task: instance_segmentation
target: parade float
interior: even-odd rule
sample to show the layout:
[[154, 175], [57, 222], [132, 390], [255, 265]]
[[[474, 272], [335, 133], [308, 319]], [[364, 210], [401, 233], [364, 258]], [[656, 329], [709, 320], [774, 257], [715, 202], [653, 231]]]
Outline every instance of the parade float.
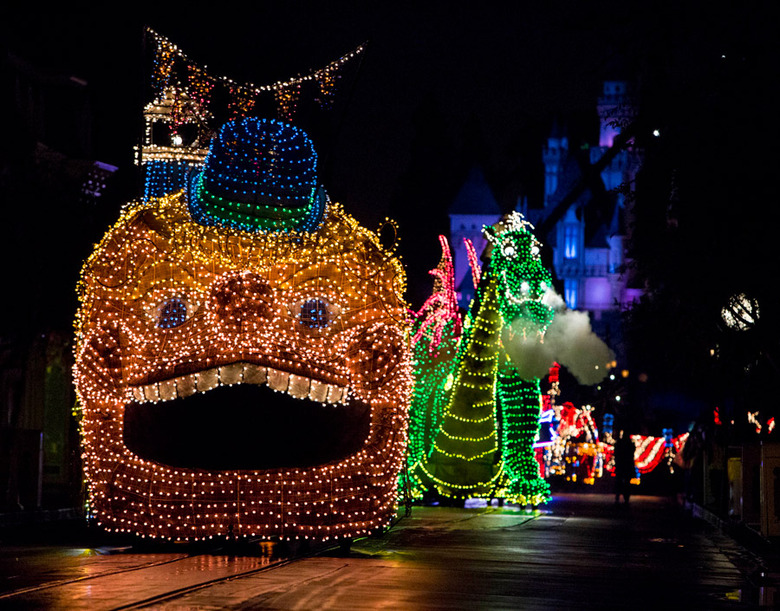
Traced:
[[[560, 364], [554, 363], [545, 379], [547, 390], [542, 396], [539, 437], [534, 446], [541, 472], [547, 481], [559, 480], [566, 483], [581, 484], [593, 486], [602, 478], [610, 478], [614, 473], [614, 448], [616, 437], [613, 414], [607, 413], [601, 414], [602, 427], [598, 427], [596, 409], [590, 405], [577, 406], [569, 401], [560, 402]], [[689, 436], [688, 432], [674, 435], [672, 429], [663, 429], [661, 436], [634, 434], [630, 435], [635, 447], [634, 462], [636, 471], [631, 483], [639, 484], [643, 475], [647, 474], [659, 467], [675, 471], [675, 457], [680, 454]]]
[[549, 485], [541, 478], [533, 447], [538, 431], [541, 400], [538, 377], [522, 377], [504, 346], [517, 333], [534, 342], [541, 341], [555, 313], [543, 298], [552, 284], [551, 275], [541, 262], [539, 245], [529, 224], [515, 212], [485, 231], [490, 243], [484, 268], [474, 269], [476, 295], [462, 323], [456, 307], [449, 249], [443, 240], [443, 261], [434, 274], [438, 281], [432, 296], [415, 315], [413, 346], [415, 362], [415, 383], [410, 410], [410, 448], [408, 464], [410, 487], [419, 498], [428, 490], [450, 498], [497, 497], [537, 505], [549, 500]]
[[[85, 262], [78, 285], [79, 307], [75, 324], [75, 378], [88, 514], [106, 530], [162, 540], [197, 541], [218, 537], [277, 539], [347, 540], [383, 529], [396, 514], [398, 478], [406, 453], [408, 396], [412, 382], [407, 335], [404, 270], [397, 258], [326, 193], [318, 178], [317, 154], [310, 136], [286, 120], [251, 117], [243, 112], [216, 130], [204, 159], [182, 155], [182, 142], [174, 139], [166, 150], [147, 146], [147, 187], [143, 199], [128, 204]], [[158, 62], [160, 91], [171, 93], [170, 71]]]
[[[126, 205], [84, 265], [78, 287], [74, 372], [88, 515], [108, 530], [161, 540], [194, 541], [224, 537], [275, 539], [347, 540], [383, 529], [396, 514], [403, 492], [418, 500], [431, 493], [459, 500], [496, 497], [535, 506], [550, 499], [549, 477], [572, 472], [573, 456], [592, 456], [586, 482], [610, 470], [610, 440], [602, 441], [588, 409], [560, 405], [540, 388], [555, 355], [576, 352], [575, 343], [561, 329], [567, 314], [553, 298], [551, 274], [543, 265], [533, 227], [515, 212], [485, 230], [490, 244], [481, 259], [467, 243], [476, 296], [464, 317], [457, 307], [448, 242], [440, 236], [443, 254], [431, 298], [411, 318], [404, 299], [405, 271], [392, 250], [329, 197], [319, 180], [317, 155], [311, 137], [291, 121], [303, 88], [314, 84], [322, 102], [330, 100], [339, 71], [361, 48], [310, 74], [263, 87], [212, 76], [164, 38], [150, 31], [155, 47], [154, 100], [144, 108], [145, 138], [135, 160], [146, 176], [143, 197]], [[594, 359], [581, 370], [590, 384], [604, 376], [612, 356], [589, 336], [586, 352]], [[270, 96], [277, 105], [277, 119], [253, 116], [260, 96]], [[221, 88], [229, 120], [216, 125], [215, 91]], [[560, 360], [577, 373], [577, 366], [564, 355]]]
[[[466, 244], [477, 294], [464, 315], [459, 311], [453, 277], [452, 258], [447, 240], [441, 235], [442, 260], [431, 273], [435, 279], [432, 295], [412, 317], [412, 349], [415, 379], [410, 406], [410, 425], [407, 477], [412, 496], [419, 501], [462, 502], [468, 499], [498, 499], [522, 505], [540, 505], [550, 498], [550, 482], [559, 480], [592, 484], [614, 472], [612, 427], [606, 425], [601, 437], [592, 406], [558, 402], [560, 360], [581, 384], [595, 385], [606, 377], [615, 363], [612, 351], [591, 331], [586, 312], [568, 311], [553, 290], [551, 274], [541, 265], [540, 244], [534, 236], [532, 225], [513, 212], [493, 227], [484, 227], [489, 246], [479, 259], [471, 244]], [[632, 435], [636, 450], [634, 483], [665, 460], [670, 469], [688, 434], [673, 436], [666, 430], [663, 437]]]

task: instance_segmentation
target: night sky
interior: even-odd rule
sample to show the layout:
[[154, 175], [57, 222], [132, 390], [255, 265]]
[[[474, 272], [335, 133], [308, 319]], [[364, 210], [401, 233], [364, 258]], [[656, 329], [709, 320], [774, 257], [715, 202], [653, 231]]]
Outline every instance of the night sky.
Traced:
[[[386, 216], [396, 218], [407, 241], [406, 264], [424, 278], [438, 260], [436, 233], [447, 231], [446, 209], [471, 164], [483, 163], [500, 204], [508, 210], [522, 194], [539, 204], [543, 176], [542, 147], [554, 120], [567, 124], [574, 147], [597, 138], [596, 102], [604, 79], [636, 78], [661, 120], [684, 122], [707, 99], [720, 62], [745, 60], [745, 44], [760, 57], [776, 38], [776, 11], [772, 2], [736, 3], [731, 8], [710, 2], [599, 2], [340, 2], [210, 3], [206, 9], [189, 4], [173, 9], [150, 8], [142, 3], [97, 4], [84, 8], [69, 4], [42, 12], [37, 6], [19, 10], [1, 25], [6, 47], [44, 72], [71, 74], [89, 83], [95, 116], [95, 158], [124, 168], [132, 168], [132, 149], [141, 136], [143, 105], [148, 102], [148, 68], [143, 41], [144, 25], [167, 37], [195, 62], [208, 67], [210, 73], [261, 85], [315, 70], [366, 42], [366, 52], [340, 82], [339, 102], [332, 112], [327, 140], [315, 142], [321, 158], [325, 185], [331, 195], [367, 226], [374, 227]], [[744, 131], [747, 125], [730, 127], [730, 138]]]
[[369, 221], [387, 212], [398, 177], [407, 169], [415, 135], [414, 115], [422, 107], [435, 108], [456, 150], [466, 149], [463, 134], [476, 123], [491, 162], [500, 167], [523, 164], [515, 170], [531, 181], [540, 168], [541, 144], [555, 116], [586, 118], [595, 129], [595, 103], [602, 79], [626, 76], [663, 37], [685, 35], [696, 11], [652, 10], [643, 3], [607, 2], [497, 3], [433, 2], [409, 3], [328, 2], [262, 2], [240, 9], [226, 2], [208, 9], [145, 9], [137, 4], [79, 10], [70, 6], [50, 12], [32, 11], [4, 23], [10, 48], [42, 69], [71, 74], [88, 81], [93, 93], [98, 124], [95, 141], [97, 158], [121, 166], [131, 161], [132, 147], [138, 139], [147, 72], [144, 62], [143, 29], [147, 25], [179, 46], [192, 60], [208, 67], [210, 72], [261, 85], [315, 69], [368, 41], [368, 46], [357, 71], [353, 70], [340, 82], [340, 106], [334, 112], [335, 138], [321, 153], [332, 165], [330, 195]]

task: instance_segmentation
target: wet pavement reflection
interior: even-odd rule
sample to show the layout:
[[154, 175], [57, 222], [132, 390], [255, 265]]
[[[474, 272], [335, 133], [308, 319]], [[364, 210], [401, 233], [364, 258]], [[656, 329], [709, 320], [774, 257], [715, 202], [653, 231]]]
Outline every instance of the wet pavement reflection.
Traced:
[[176, 609], [248, 608], [253, 609], [616, 609], [661, 607], [703, 609], [733, 609], [758, 608], [759, 594], [750, 576], [757, 562], [747, 551], [662, 497], [632, 497], [631, 506], [615, 506], [611, 495], [556, 495], [552, 503], [537, 511], [512, 506], [416, 507], [384, 534], [355, 541], [350, 548], [316, 548], [268, 543], [210, 549], [147, 549], [142, 552], [132, 546], [5, 545], [0, 563], [0, 608], [101, 609], [135, 608]]

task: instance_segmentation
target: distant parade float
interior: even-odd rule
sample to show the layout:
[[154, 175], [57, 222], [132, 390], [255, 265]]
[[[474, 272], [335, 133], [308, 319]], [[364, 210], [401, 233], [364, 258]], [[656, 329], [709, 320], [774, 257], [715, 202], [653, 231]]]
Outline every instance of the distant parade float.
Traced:
[[412, 380], [406, 329], [405, 276], [400, 262], [381, 245], [377, 236], [328, 199], [317, 179], [316, 155], [308, 135], [284, 121], [243, 118], [227, 123], [215, 138], [203, 168], [183, 191], [127, 205], [84, 265], [78, 290], [80, 305], [76, 322], [75, 380], [80, 406], [84, 469], [90, 514], [108, 530], [170, 540], [196, 541], [218, 536], [329, 540], [358, 537], [384, 528], [396, 513], [398, 476], [406, 453], [407, 404]]
[[[579, 407], [568, 401], [561, 403], [557, 399], [561, 394], [559, 383], [560, 364], [554, 362], [545, 381], [549, 389], [542, 395], [539, 438], [535, 445], [536, 456], [546, 481], [555, 480], [574, 484], [595, 485], [600, 478], [610, 478], [614, 473], [614, 449], [617, 433], [613, 414], [602, 414], [602, 427], [598, 427], [594, 407], [587, 405]], [[688, 432], [674, 435], [672, 429], [663, 429], [661, 437], [636, 434], [631, 435], [635, 448], [634, 463], [636, 471], [631, 483], [639, 484], [642, 477], [662, 465], [672, 471], [680, 464], [680, 455], [689, 436]]]

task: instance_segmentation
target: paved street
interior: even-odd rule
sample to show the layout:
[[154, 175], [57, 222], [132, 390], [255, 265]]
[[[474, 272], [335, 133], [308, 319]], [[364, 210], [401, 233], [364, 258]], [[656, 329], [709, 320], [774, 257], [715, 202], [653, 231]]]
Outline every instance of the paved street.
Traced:
[[0, 560], [0, 609], [108, 609], [131, 608], [182, 609], [625, 609], [663, 608], [712, 609], [758, 608], [759, 602], [770, 602], [774, 590], [759, 588], [759, 559], [702, 520], [692, 518], [662, 497], [633, 497], [630, 506], [614, 506], [611, 494], [556, 495], [553, 502], [537, 513], [507, 507], [416, 507], [384, 535], [355, 541], [350, 550], [292, 550], [292, 555], [271, 544], [229, 550], [139, 549], [97, 539], [78, 547], [79, 534], [70, 540], [26, 542], [6, 535]]

